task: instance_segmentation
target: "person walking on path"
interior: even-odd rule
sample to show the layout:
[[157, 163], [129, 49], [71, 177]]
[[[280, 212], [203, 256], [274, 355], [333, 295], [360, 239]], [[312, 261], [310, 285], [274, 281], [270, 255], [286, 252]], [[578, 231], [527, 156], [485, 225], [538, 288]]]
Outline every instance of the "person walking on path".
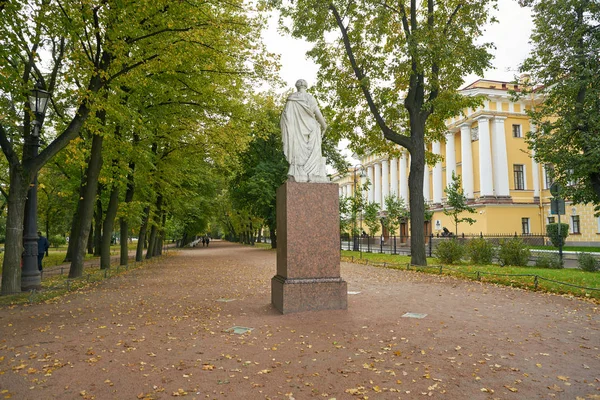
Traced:
[[211, 239], [207, 236], [205, 237], [206, 247], [208, 247], [210, 240]]
[[38, 231], [38, 269], [41, 273], [43, 268], [42, 263], [42, 261], [44, 257], [44, 255], [48, 255], [49, 243], [48, 239], [42, 235], [40, 231]]

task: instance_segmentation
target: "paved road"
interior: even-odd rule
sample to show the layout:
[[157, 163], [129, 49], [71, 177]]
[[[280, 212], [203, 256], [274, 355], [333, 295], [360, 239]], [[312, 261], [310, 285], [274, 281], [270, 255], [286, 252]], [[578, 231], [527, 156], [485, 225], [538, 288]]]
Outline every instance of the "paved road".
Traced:
[[[270, 281], [276, 270], [276, 252], [215, 241], [210, 247], [182, 250], [142, 266], [136, 273], [117, 276], [48, 304], [0, 308], [0, 394], [17, 399], [167, 399], [184, 396], [191, 399], [407, 399], [425, 398], [452, 399], [592, 399], [600, 393], [600, 310], [596, 304], [573, 298], [526, 291], [440, 276], [345, 263], [340, 267], [349, 289], [348, 310], [309, 312], [282, 316], [270, 305]], [[226, 331], [235, 326], [252, 329], [241, 335]], [[422, 319], [402, 317], [408, 313], [424, 314]]]

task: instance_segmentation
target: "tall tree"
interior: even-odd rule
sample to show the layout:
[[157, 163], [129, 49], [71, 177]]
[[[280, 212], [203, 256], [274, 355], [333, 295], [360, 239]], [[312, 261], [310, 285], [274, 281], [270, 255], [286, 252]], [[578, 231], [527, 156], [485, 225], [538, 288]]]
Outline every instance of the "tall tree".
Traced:
[[[484, 69], [490, 66], [490, 44], [479, 42], [482, 25], [488, 21], [488, 6], [495, 6], [495, 0], [397, 1], [366, 0], [358, 2], [351, 0], [298, 0], [291, 3], [280, 0], [275, 2], [282, 11], [282, 17], [290, 17], [293, 22], [290, 32], [294, 37], [304, 37], [316, 45], [309, 53], [320, 65], [319, 86], [336, 115], [330, 131], [346, 136], [357, 154], [363, 154], [367, 149], [377, 153], [393, 152], [393, 144], [407, 149], [412, 154], [409, 179], [411, 222], [411, 263], [418, 265], [426, 265], [424, 229], [424, 210], [423, 181], [426, 159], [426, 146], [430, 141], [443, 139], [445, 120], [460, 113], [464, 108], [479, 105], [479, 99], [462, 97], [456, 90], [463, 84], [463, 76], [470, 73], [482, 74]], [[334, 30], [339, 33], [333, 38]]]
[[[0, 14], [0, 67], [2, 74], [0, 81], [0, 145], [10, 165], [10, 188], [8, 196], [8, 227], [3, 265], [2, 294], [20, 290], [20, 259], [22, 247], [24, 205], [29, 184], [39, 169], [76, 137], [89, 116], [100, 110], [112, 113], [110, 101], [120, 96], [105, 96], [104, 92], [114, 93], [121, 86], [138, 87], [147, 79], [163, 74], [187, 86], [189, 94], [196, 88], [177, 73], [189, 66], [196, 74], [203, 73], [213, 96], [204, 91], [205, 117], [219, 119], [233, 118], [228, 109], [219, 113], [220, 103], [213, 100], [222, 96], [227, 82], [235, 81], [236, 94], [242, 91], [241, 78], [227, 78], [240, 74], [252, 80], [269, 75], [271, 61], [258, 40], [263, 20], [250, 13], [249, 6], [241, 0], [219, 2], [217, 6], [211, 2], [156, 0], [142, 0], [134, 2], [66, 0], [60, 2], [49, 0], [8, 2]], [[37, 156], [26, 147], [21, 158], [20, 154], [24, 144], [19, 135], [21, 125], [27, 143], [31, 132], [31, 116], [25, 94], [35, 80], [54, 95], [51, 125], [57, 134]], [[48, 59], [42, 60], [39, 54], [49, 54]], [[234, 97], [231, 90], [224, 97]], [[147, 99], [154, 98], [147, 92]]]
[[529, 73], [531, 88], [520, 94], [521, 99], [540, 99], [529, 112], [535, 127], [527, 135], [527, 140], [537, 162], [553, 166], [553, 178], [565, 188], [565, 195], [577, 203], [593, 203], [600, 214], [600, 3], [595, 0], [521, 0], [520, 5], [533, 7], [534, 28], [531, 38], [532, 52], [520, 67], [521, 72]]

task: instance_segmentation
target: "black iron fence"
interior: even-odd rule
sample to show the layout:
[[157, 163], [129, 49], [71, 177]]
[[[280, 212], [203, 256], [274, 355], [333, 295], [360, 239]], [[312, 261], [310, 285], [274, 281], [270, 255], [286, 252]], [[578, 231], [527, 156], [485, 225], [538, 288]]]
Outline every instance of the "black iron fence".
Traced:
[[[364, 235], [351, 236], [349, 233], [341, 234], [340, 247], [343, 250], [369, 252], [386, 254], [407, 255], [411, 255], [411, 237], [407, 235], [380, 236]], [[519, 238], [526, 244], [530, 246], [543, 246], [547, 244], [547, 236], [540, 234], [517, 234], [516, 232], [507, 234], [460, 234], [458, 237], [453, 234], [446, 235], [436, 234], [431, 234], [424, 238], [426, 253], [431, 257], [438, 243], [442, 241], [455, 238], [466, 241], [479, 238], [482, 238], [496, 245], [497, 245], [503, 240], [514, 238]]]

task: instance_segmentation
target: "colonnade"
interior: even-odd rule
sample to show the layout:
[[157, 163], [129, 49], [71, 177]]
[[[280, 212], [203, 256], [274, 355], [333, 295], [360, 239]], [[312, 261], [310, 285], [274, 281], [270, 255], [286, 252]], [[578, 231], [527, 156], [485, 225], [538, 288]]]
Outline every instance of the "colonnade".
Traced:
[[[460, 172], [464, 194], [469, 199], [476, 198], [476, 193], [474, 167], [478, 169], [479, 174], [478, 197], [483, 198], [510, 197], [510, 183], [513, 167], [508, 164], [506, 126], [506, 116], [481, 115], [476, 117], [477, 131], [472, 131], [472, 123], [463, 123], [445, 134], [445, 159], [430, 167], [426, 165], [423, 189], [425, 201], [441, 204], [445, 196], [443, 171], [445, 166], [445, 179], [446, 185], [452, 182], [452, 174], [457, 174], [457, 166], [460, 165]], [[361, 180], [362, 184], [367, 178], [371, 183], [367, 195], [368, 201], [379, 203], [382, 210], [385, 210], [385, 197], [394, 193], [408, 202], [408, 176], [410, 157], [409, 152], [403, 152], [399, 158], [381, 159], [366, 165], [366, 177]], [[534, 196], [539, 196], [540, 191], [538, 166], [531, 156], [531, 164]], [[353, 196], [353, 182], [341, 186], [340, 195], [348, 197]], [[441, 155], [442, 143], [437, 141], [432, 143], [431, 151], [435, 154]], [[457, 154], [455, 143], [455, 134], [460, 134], [460, 164], [457, 163]], [[478, 165], [474, 166], [473, 149], [476, 145], [478, 152]], [[536, 129], [532, 124], [531, 129]]]

